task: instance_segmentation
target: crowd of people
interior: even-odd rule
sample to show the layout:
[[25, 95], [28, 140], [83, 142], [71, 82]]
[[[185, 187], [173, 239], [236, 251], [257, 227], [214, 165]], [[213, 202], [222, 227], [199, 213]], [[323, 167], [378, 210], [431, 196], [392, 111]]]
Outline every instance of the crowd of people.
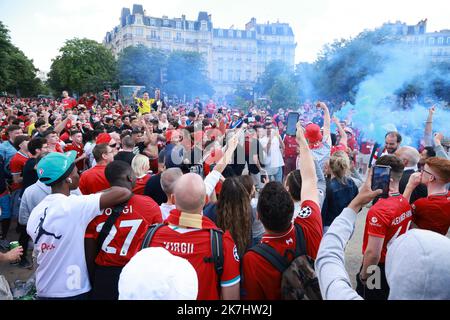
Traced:
[[[274, 300], [293, 298], [354, 299], [450, 299], [450, 239], [446, 237], [450, 226], [450, 156], [442, 134], [433, 130], [434, 107], [424, 121], [424, 146], [405, 146], [399, 132], [386, 132], [385, 146], [377, 149], [373, 142], [361, 140], [361, 128], [352, 128], [351, 119], [333, 118], [326, 102], [306, 103], [300, 107], [274, 110], [253, 106], [245, 112], [209, 101], [203, 104], [198, 98], [190, 104], [170, 106], [157, 95], [151, 100], [148, 91], [141, 97], [134, 95], [134, 104], [124, 105], [105, 92], [99, 100], [92, 94], [85, 94], [77, 101], [65, 91], [61, 100], [0, 98], [2, 141], [0, 145], [0, 167], [1, 245], [6, 253], [0, 253], [0, 260], [35, 270], [38, 299], [114, 300], [121, 299]], [[345, 268], [345, 247], [354, 230], [357, 215], [366, 204], [370, 206], [366, 220], [362, 247], [363, 260], [354, 291]], [[391, 168], [387, 195], [371, 188], [373, 165]], [[287, 119], [290, 112], [300, 112], [295, 135], [287, 135]], [[16, 225], [20, 246], [8, 252], [9, 242], [14, 236], [10, 225]], [[290, 281], [293, 268], [316, 281]]]

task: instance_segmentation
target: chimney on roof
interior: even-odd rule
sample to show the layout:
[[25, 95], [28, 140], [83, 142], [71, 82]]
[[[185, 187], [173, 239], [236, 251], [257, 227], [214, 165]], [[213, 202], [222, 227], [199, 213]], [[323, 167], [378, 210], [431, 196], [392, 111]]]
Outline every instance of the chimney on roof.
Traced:
[[134, 4], [133, 7], [133, 15], [140, 14], [140, 15], [144, 15], [144, 13], [143, 6], [141, 5]]

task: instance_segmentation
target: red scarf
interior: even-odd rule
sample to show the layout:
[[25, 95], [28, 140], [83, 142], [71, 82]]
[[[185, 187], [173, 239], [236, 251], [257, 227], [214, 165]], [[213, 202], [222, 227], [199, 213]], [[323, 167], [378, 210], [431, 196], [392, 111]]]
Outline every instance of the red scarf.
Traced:
[[186, 228], [207, 229], [218, 229], [216, 225], [207, 217], [199, 214], [192, 214], [186, 213], [175, 209], [170, 212], [169, 216], [165, 222], [173, 225]]

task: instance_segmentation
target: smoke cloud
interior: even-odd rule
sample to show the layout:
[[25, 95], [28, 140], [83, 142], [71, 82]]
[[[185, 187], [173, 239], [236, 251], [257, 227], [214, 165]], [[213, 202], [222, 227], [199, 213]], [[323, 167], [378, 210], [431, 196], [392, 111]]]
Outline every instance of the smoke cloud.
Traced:
[[[380, 71], [368, 77], [359, 84], [354, 104], [348, 103], [339, 111], [334, 114], [341, 119], [351, 118], [354, 127], [361, 129], [365, 138], [383, 143], [385, 134], [389, 131], [399, 131], [403, 137], [403, 145], [409, 145], [417, 147], [424, 133], [425, 124], [428, 114], [428, 110], [434, 103], [437, 108], [433, 121], [433, 132], [443, 132], [446, 137], [450, 137], [450, 112], [443, 102], [434, 102], [432, 88], [434, 83], [438, 81], [446, 87], [450, 86], [450, 74], [446, 73], [432, 72], [432, 65], [429, 56], [404, 44], [393, 45], [389, 44], [373, 48], [381, 58], [376, 64], [381, 65]], [[421, 99], [412, 99], [401, 104], [397, 93], [406, 91], [408, 84], [419, 81], [422, 89]]]

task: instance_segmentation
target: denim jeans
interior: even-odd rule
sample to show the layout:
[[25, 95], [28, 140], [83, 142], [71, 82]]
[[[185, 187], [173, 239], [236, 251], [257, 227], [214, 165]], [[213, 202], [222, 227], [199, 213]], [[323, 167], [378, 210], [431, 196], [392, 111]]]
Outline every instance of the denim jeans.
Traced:
[[0, 205], [1, 209], [0, 220], [8, 219], [11, 218], [11, 198], [10, 194], [7, 194], [0, 198]]
[[282, 183], [283, 181], [283, 167], [279, 167], [277, 168], [272, 168], [270, 173], [269, 178], [270, 181], [274, 181]]

